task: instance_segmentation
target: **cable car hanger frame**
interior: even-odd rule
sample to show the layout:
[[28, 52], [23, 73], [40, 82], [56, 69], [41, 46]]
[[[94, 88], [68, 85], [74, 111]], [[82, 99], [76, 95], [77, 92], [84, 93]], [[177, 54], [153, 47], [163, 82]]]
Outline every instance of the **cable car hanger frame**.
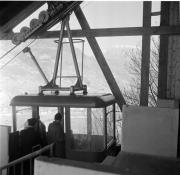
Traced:
[[[62, 20], [61, 27], [59, 35], [59, 39], [58, 42], [56, 41], [58, 44], [55, 62], [54, 66], [54, 70], [52, 80], [49, 82], [43, 71], [38, 63], [36, 59], [32, 53], [29, 47], [27, 47], [22, 51], [25, 53], [29, 53], [33, 61], [38, 69], [46, 84], [45, 86], [40, 86], [39, 89], [39, 95], [44, 95], [44, 91], [48, 91], [53, 92], [56, 94], [54, 95], [58, 95], [60, 91], [70, 91], [70, 95], [74, 95], [75, 93], [75, 91], [82, 91], [84, 96], [85, 95], [87, 94], [87, 85], [83, 84], [82, 80], [83, 74], [82, 77], [81, 77], [78, 64], [76, 55], [73, 41], [71, 33], [69, 24], [69, 20], [70, 16], [68, 16]], [[60, 58], [61, 52], [62, 52], [63, 38], [65, 27], [66, 27], [67, 32], [71, 51], [74, 65], [77, 79], [77, 82], [73, 85], [69, 87], [61, 87], [56, 84], [56, 80], [58, 76], [57, 76]], [[82, 63], [83, 61], [83, 56], [82, 58]], [[60, 79], [62, 78], [61, 76]]]

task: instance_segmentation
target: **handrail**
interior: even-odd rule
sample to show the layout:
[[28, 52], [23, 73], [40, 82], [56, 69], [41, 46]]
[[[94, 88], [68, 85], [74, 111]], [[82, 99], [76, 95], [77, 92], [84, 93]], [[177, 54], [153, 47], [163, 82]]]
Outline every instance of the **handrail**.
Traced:
[[26, 160], [30, 159], [48, 150], [50, 150], [50, 155], [52, 155], [53, 145], [54, 145], [53, 143], [51, 144], [46, 146], [41, 149], [26, 155], [22, 157], [11, 162], [6, 165], [0, 167], [0, 173], [1, 173], [3, 169], [9, 168], [10, 166], [14, 166], [14, 165]]

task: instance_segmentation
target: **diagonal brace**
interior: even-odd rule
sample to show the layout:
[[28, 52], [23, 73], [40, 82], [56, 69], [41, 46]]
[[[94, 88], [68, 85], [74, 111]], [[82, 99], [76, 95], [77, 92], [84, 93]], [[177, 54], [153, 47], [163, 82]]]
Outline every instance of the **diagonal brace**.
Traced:
[[65, 19], [62, 21], [61, 28], [59, 36], [58, 49], [57, 50], [55, 63], [54, 67], [54, 71], [52, 81], [53, 85], [57, 84], [56, 83], [56, 81], [58, 69], [60, 56], [62, 45], [64, 31], [66, 22], [66, 19]]
[[[112, 73], [109, 67], [101, 50], [95, 38], [95, 37], [87, 35], [86, 36], [86, 37], [91, 48], [101, 69], [111, 90], [116, 99], [119, 106], [122, 111], [122, 105], [126, 104], [125, 100]], [[75, 11], [75, 14], [77, 18], [82, 29], [83, 30], [90, 31], [90, 27], [80, 7]]]
[[25, 53], [27, 53], [27, 51], [30, 55], [33, 61], [37, 67], [44, 80], [47, 84], [49, 83], [47, 78], [44, 73], [36, 59], [32, 53], [30, 48], [28, 47], [27, 47], [22, 51]]
[[75, 68], [77, 77], [78, 78], [77, 82], [78, 82], [80, 87], [82, 87], [83, 86], [80, 73], [77, 60], [74, 46], [71, 33], [69, 23], [69, 18], [66, 22], [66, 27], [69, 40], [71, 51], [72, 55]]

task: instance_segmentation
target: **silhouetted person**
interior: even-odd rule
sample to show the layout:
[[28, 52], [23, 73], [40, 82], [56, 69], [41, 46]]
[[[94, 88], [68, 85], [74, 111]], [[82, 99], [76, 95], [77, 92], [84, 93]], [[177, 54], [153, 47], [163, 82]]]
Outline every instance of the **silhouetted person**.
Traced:
[[38, 115], [37, 121], [35, 125], [35, 129], [39, 132], [41, 140], [41, 145], [42, 147], [47, 145], [47, 139], [46, 128], [45, 124], [41, 121], [39, 116]]
[[32, 152], [33, 151], [33, 147], [39, 145], [40, 145], [40, 137], [37, 131], [35, 130], [34, 125], [36, 121], [35, 119], [28, 119], [25, 129], [20, 131], [21, 141], [21, 150], [22, 156], [23, 156]]
[[62, 115], [59, 113], [58, 112], [55, 116], [54, 120], [53, 122], [49, 124], [48, 129], [48, 134], [47, 136], [48, 140], [48, 144], [54, 143], [55, 144], [54, 147], [54, 156], [57, 157], [65, 158], [65, 138], [63, 126], [61, 125]]
[[37, 118], [31, 118], [27, 120], [27, 123], [25, 128], [31, 127], [35, 130], [38, 140], [39, 138], [39, 143], [41, 146], [42, 147], [46, 145], [47, 145], [46, 129], [45, 125], [44, 124], [39, 118], [39, 117]]

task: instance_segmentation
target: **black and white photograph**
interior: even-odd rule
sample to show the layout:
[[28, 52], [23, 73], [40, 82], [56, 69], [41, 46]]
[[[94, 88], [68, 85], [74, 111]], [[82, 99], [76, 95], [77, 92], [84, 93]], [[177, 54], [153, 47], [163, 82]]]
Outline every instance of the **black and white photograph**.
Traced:
[[39, 1], [5, 1], [0, 0], [0, 175], [180, 175], [180, 1], [136, 0], [87, 0], [81, 1], [77, 0]]

